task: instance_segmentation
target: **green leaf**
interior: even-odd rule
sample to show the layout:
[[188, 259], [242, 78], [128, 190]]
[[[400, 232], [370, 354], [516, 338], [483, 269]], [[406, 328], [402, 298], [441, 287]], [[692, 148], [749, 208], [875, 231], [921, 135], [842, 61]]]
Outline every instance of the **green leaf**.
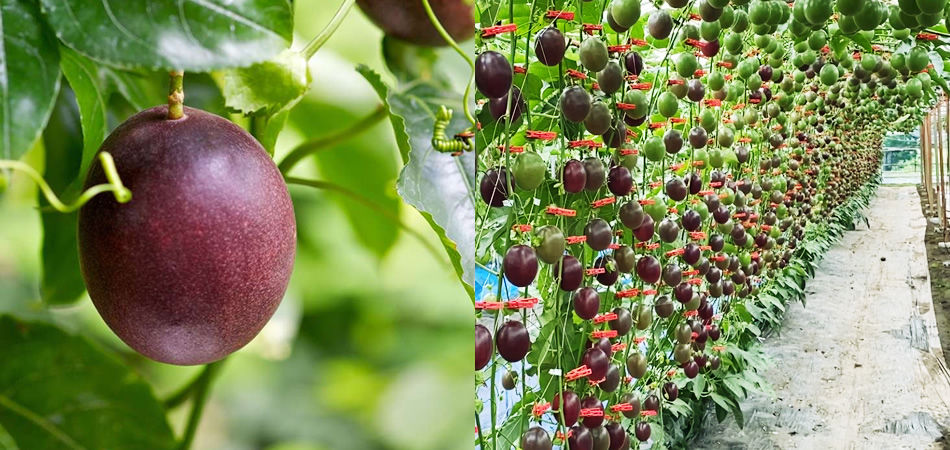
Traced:
[[0, 159], [18, 159], [32, 146], [45, 126], [57, 97], [60, 83], [59, 65], [56, 43], [45, 33], [40, 14], [34, 2], [27, 0], [0, 0], [0, 34], [2, 41], [0, 48]]
[[459, 255], [461, 264], [455, 267], [457, 275], [465, 284], [474, 285], [474, 255], [475, 239], [473, 188], [475, 184], [475, 156], [473, 151], [457, 157], [433, 150], [431, 143], [436, 109], [444, 104], [457, 112], [448, 127], [447, 134], [452, 135], [464, 129], [467, 123], [461, 113], [462, 107], [458, 94], [447, 92], [426, 83], [413, 84], [410, 89], [400, 92], [391, 91], [371, 69], [361, 66], [357, 69], [376, 90], [388, 108], [398, 144], [406, 164], [399, 176], [397, 190], [404, 200], [421, 212], [428, 213], [434, 222], [442, 228], [446, 237], [457, 245], [445, 247], [451, 259], [455, 259], [454, 253]]
[[61, 48], [61, 64], [64, 75], [75, 93], [79, 108], [83, 134], [83, 141], [82, 156], [79, 174], [82, 178], [89, 168], [107, 132], [106, 111], [106, 104], [109, 94], [102, 85], [98, 70], [95, 63], [89, 59], [67, 48]]
[[307, 59], [297, 51], [285, 50], [272, 59], [243, 68], [239, 68], [222, 71], [219, 75], [223, 93], [226, 100], [226, 105], [229, 109], [249, 115], [256, 114], [273, 115], [288, 105], [294, 104], [306, 93], [311, 81]]
[[858, 33], [847, 37], [850, 39], [864, 50], [868, 52], [872, 52], [873, 51], [871, 42], [867, 37], [860, 33]]
[[[86, 289], [80, 272], [76, 229], [79, 212], [65, 214], [54, 211], [42, 211], [41, 216], [43, 228], [41, 294], [44, 301], [51, 305], [62, 305], [72, 303], [79, 299]], [[61, 193], [76, 180], [78, 176], [83, 144], [79, 113], [73, 92], [67, 85], [61, 90], [53, 113], [43, 134], [46, 161], [44, 177], [56, 193]], [[43, 195], [38, 194], [41, 207], [47, 204]]]
[[117, 67], [171, 70], [200, 71], [247, 66], [270, 58], [286, 48], [292, 37], [292, 8], [288, 0], [249, 0], [238, 2], [218, 0], [168, 0], [132, 1], [40, 0], [49, 25], [65, 45], [97, 61]]
[[170, 449], [176, 445], [162, 408], [148, 385], [127, 367], [83, 338], [70, 335], [53, 326], [19, 321], [4, 315], [0, 320], [0, 352], [3, 356], [3, 364], [0, 368], [0, 423], [22, 449], [110, 449], [131, 448]]

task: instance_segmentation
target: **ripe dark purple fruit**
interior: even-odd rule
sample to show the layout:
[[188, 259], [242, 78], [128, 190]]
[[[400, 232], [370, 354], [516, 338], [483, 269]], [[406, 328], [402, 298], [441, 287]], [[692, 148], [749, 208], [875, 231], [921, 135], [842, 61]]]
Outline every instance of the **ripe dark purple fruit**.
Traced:
[[533, 427], [526, 431], [521, 440], [521, 448], [524, 450], [552, 450], [553, 446], [552, 441], [547, 431], [540, 427]]
[[611, 286], [615, 284], [619, 278], [619, 273], [616, 268], [616, 264], [610, 256], [599, 256], [595, 262], [594, 268], [598, 269], [603, 268], [605, 272], [596, 276], [599, 283], [605, 286]]
[[649, 284], [657, 284], [661, 275], [661, 267], [659, 261], [652, 255], [642, 256], [637, 263], [637, 275], [645, 282]]
[[593, 450], [593, 437], [588, 428], [581, 426], [577, 426], [570, 428], [572, 433], [568, 439], [568, 450]]
[[[593, 410], [598, 409], [602, 411], [603, 407], [601, 400], [593, 396], [587, 396], [581, 402], [581, 406], [582, 410], [587, 409]], [[603, 415], [599, 416], [592, 416], [583, 418], [582, 422], [584, 426], [590, 429], [601, 427], [604, 421]], [[602, 378], [595, 378], [593, 375], [588, 378], [596, 381]]]
[[645, 215], [641, 224], [639, 227], [633, 230], [635, 238], [640, 241], [650, 241], [653, 237], [655, 230], [654, 222], [651, 216]]
[[627, 72], [633, 75], [640, 75], [644, 69], [644, 62], [642, 56], [637, 52], [630, 52], [625, 54], [624, 59], [624, 65]]
[[475, 370], [480, 370], [486, 366], [490, 362], [493, 351], [493, 345], [491, 335], [487, 328], [479, 324], [475, 324], [475, 352], [476, 356], [475, 361]]
[[563, 181], [563, 185], [566, 192], [573, 193], [578, 193], [584, 190], [587, 180], [587, 174], [583, 163], [573, 159], [566, 162], [562, 171]]
[[530, 349], [531, 345], [530, 338], [527, 330], [521, 322], [515, 321], [509, 321], [500, 327], [495, 336], [496, 346], [500, 355], [506, 360], [510, 362], [516, 362], [521, 360], [526, 356]]
[[665, 184], [665, 192], [673, 201], [682, 201], [688, 196], [688, 189], [684, 181], [678, 177], [673, 177]]
[[562, 32], [557, 27], [547, 27], [538, 34], [536, 39], [535, 52], [539, 62], [547, 66], [557, 66], [563, 59], [566, 49], [566, 41]]
[[680, 219], [684, 229], [691, 232], [697, 231], [700, 228], [702, 219], [699, 213], [693, 210], [687, 210]]
[[[576, 393], [567, 389], [563, 394], [556, 394], [551, 403], [552, 410], [559, 423], [563, 420], [564, 425], [570, 427], [576, 424], [580, 413], [580, 400]], [[562, 407], [561, 402], [562, 396], [564, 401]], [[560, 416], [563, 412], [563, 417]]]
[[591, 380], [598, 381], [605, 378], [609, 363], [609, 358], [599, 347], [593, 347], [586, 350], [582, 359], [582, 365], [586, 365], [591, 371], [591, 374], [587, 377]]
[[699, 149], [703, 148], [707, 145], [708, 137], [707, 132], [702, 127], [698, 127], [698, 126], [691, 129], [689, 135], [689, 139], [690, 145], [694, 148]]
[[693, 291], [691, 285], [684, 282], [679, 284], [674, 287], [674, 294], [678, 301], [684, 304], [689, 303], [693, 296]]
[[503, 261], [504, 274], [510, 283], [518, 287], [525, 287], [530, 285], [536, 277], [539, 269], [539, 266], [536, 253], [532, 247], [525, 245], [517, 245], [512, 247], [507, 251]]
[[599, 295], [596, 290], [590, 287], [585, 287], [575, 292], [573, 301], [575, 313], [581, 318], [585, 320], [593, 319], [597, 314], [599, 310], [601, 300]]
[[[513, 123], [519, 119], [526, 108], [526, 105], [520, 89], [516, 86], [512, 86], [510, 91], [511, 99], [511, 119]], [[509, 94], [505, 94], [502, 98], [491, 98], [489, 101], [489, 108], [491, 116], [497, 120], [506, 114], [508, 110], [508, 100]]]
[[608, 182], [608, 189], [616, 196], [626, 196], [632, 191], [633, 185], [632, 175], [626, 167], [619, 165], [611, 168], [609, 173]]
[[619, 386], [621, 379], [620, 369], [615, 365], [610, 365], [604, 380], [598, 385], [602, 390], [609, 393], [615, 391]]
[[610, 442], [609, 450], [620, 450], [623, 443], [626, 438], [626, 433], [620, 423], [614, 422], [610, 422], [605, 426]]
[[632, 317], [630, 311], [622, 307], [616, 307], [612, 312], [617, 315], [617, 319], [612, 320], [608, 322], [610, 328], [617, 331], [619, 336], [624, 336], [629, 333], [632, 327]]
[[[448, 45], [439, 32], [432, 24], [421, 2], [393, 2], [389, 0], [357, 0], [357, 4], [370, 20], [389, 36], [421, 46], [444, 46]], [[464, 0], [431, 0], [430, 4], [436, 16], [450, 36], [458, 42], [467, 40], [473, 36], [475, 28], [472, 3]]]
[[476, 58], [475, 81], [478, 91], [488, 98], [500, 98], [507, 95], [512, 86], [513, 76], [513, 71], [511, 65], [506, 57], [500, 53], [493, 51], [485, 51]]
[[698, 262], [701, 256], [701, 250], [699, 246], [694, 243], [688, 243], [684, 248], [683, 261], [692, 266]]
[[560, 277], [560, 289], [564, 291], [573, 291], [579, 288], [583, 279], [583, 268], [580, 262], [574, 257], [570, 255], [565, 255], [559, 263], [554, 265], [554, 278]]
[[655, 395], [650, 395], [643, 401], [643, 410], [654, 411], [658, 412], [660, 403], [659, 398]]
[[573, 86], [564, 90], [561, 96], [559, 105], [564, 117], [568, 120], [575, 123], [581, 123], [587, 118], [591, 110], [591, 97], [589, 93], [580, 86]]
[[646, 442], [650, 438], [651, 434], [651, 429], [650, 425], [646, 422], [641, 421], [637, 423], [635, 430], [635, 434], [638, 440], [642, 442]]
[[[126, 186], [134, 193], [131, 202], [120, 204], [111, 196], [96, 196], [80, 210], [78, 221], [79, 261], [89, 295], [106, 324], [129, 346], [151, 359], [171, 364], [194, 365], [214, 362], [243, 347], [258, 334], [277, 308], [285, 292], [294, 263], [296, 242], [294, 210], [285, 184], [271, 158], [251, 135], [224, 118], [186, 106], [184, 118], [168, 121], [166, 105], [141, 111], [119, 126], [99, 148], [111, 154]], [[84, 188], [108, 182], [98, 159], [90, 169]]]
[[691, 379], [695, 378], [698, 374], [699, 368], [698, 364], [694, 361], [689, 361], [683, 365], [684, 373], [687, 377], [687, 378]]
[[[486, 204], [493, 207], [502, 207], [505, 201], [508, 197], [508, 172], [504, 167], [488, 170], [482, 178], [479, 188], [481, 197]], [[510, 185], [514, 185], [513, 179]]]
[[604, 220], [599, 218], [595, 218], [588, 223], [585, 228], [586, 244], [592, 249], [596, 251], [601, 251], [607, 249], [610, 245], [613, 237], [613, 233], [608, 223]]
[[672, 155], [678, 153], [682, 149], [684, 142], [682, 135], [680, 131], [674, 129], [670, 129], [664, 134], [663, 138], [663, 142], [667, 153]]
[[663, 389], [664, 397], [669, 401], [675, 401], [678, 397], [679, 393], [678, 386], [672, 382], [668, 382], [664, 384]]

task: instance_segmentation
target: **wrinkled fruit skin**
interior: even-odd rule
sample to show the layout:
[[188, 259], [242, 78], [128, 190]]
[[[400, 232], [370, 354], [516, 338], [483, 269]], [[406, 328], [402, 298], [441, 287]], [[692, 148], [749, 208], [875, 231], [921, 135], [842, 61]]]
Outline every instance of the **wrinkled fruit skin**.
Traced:
[[[370, 20], [387, 35], [417, 45], [434, 47], [448, 45], [432, 24], [421, 2], [384, 0], [357, 0], [357, 4]], [[459, 42], [467, 40], [473, 36], [475, 31], [472, 3], [465, 0], [430, 0], [430, 4], [436, 16], [452, 38]]]
[[[279, 171], [264, 149], [245, 131], [225, 119], [209, 113], [186, 107], [184, 119], [166, 121], [167, 107], [159, 106], [140, 112], [118, 127], [105, 141], [100, 150], [111, 153], [123, 181], [133, 194], [132, 201], [119, 205], [112, 196], [98, 195], [79, 211], [78, 235], [81, 270], [91, 299], [108, 326], [130, 347], [156, 361], [180, 365], [196, 365], [214, 362], [243, 347], [258, 334], [276, 310], [287, 287], [295, 257], [296, 231], [293, 205]], [[91, 167], [84, 188], [108, 182], [98, 161]]]

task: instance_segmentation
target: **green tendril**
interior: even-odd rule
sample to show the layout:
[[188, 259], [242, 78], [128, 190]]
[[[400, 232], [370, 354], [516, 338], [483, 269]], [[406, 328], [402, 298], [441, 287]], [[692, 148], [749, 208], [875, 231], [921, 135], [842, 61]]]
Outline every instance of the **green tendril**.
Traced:
[[469, 100], [471, 93], [471, 88], [474, 78], [475, 66], [474, 62], [469, 56], [456, 42], [446, 30], [435, 14], [430, 4], [429, 0], [422, 0], [423, 5], [432, 24], [447, 43], [467, 62], [471, 70], [471, 74], [464, 93], [463, 102], [464, 114], [473, 127], [477, 126], [477, 121], [470, 111]]
[[69, 204], [63, 203], [38, 171], [27, 164], [19, 161], [9, 160], [0, 160], [0, 169], [10, 169], [23, 172], [35, 182], [52, 208], [62, 213], [69, 213], [77, 210], [98, 194], [112, 192], [117, 202], [126, 203], [132, 199], [132, 192], [123, 185], [116, 168], [112, 156], [107, 152], [100, 152], [99, 157], [103, 170], [109, 183], [92, 186], [81, 194], [75, 201]]

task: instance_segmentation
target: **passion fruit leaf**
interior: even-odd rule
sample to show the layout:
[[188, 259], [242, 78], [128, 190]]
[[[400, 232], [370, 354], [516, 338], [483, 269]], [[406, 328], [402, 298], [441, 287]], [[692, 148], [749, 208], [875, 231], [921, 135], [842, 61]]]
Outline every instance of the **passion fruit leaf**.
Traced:
[[107, 106], [106, 101], [111, 93], [104, 84], [95, 63], [89, 59], [63, 46], [60, 51], [61, 57], [61, 65], [64, 75], [75, 93], [79, 108], [83, 134], [83, 147], [79, 175], [84, 175], [88, 170], [107, 132], [106, 113]]
[[[439, 152], [432, 148], [431, 142], [436, 110], [443, 105], [460, 112], [463, 105], [453, 103], [455, 96], [426, 83], [415, 84], [405, 91], [391, 90], [373, 70], [360, 65], [357, 70], [372, 85], [388, 110], [398, 146], [405, 165], [398, 177], [397, 191], [406, 203], [429, 215], [430, 223], [442, 242], [459, 278], [466, 285], [466, 289], [474, 301], [475, 235], [474, 216], [475, 156], [473, 151], [457, 156]], [[446, 132], [450, 135], [462, 131], [467, 123], [462, 114], [455, 114]]]
[[59, 60], [56, 42], [46, 33], [39, 10], [34, 2], [23, 0], [1, 0], [0, 5], [3, 12], [0, 16], [0, 36], [3, 44], [0, 48], [0, 73], [4, 74], [0, 83], [0, 159], [19, 159], [33, 144], [44, 128], [54, 105], [60, 85]]
[[248, 115], [261, 115], [270, 116], [295, 103], [305, 94], [311, 81], [307, 60], [301, 53], [290, 50], [284, 50], [273, 58], [247, 67], [224, 70], [216, 74], [229, 109]]
[[[172, 449], [176, 443], [161, 406], [148, 384], [126, 366], [84, 338], [72, 335], [52, 325], [20, 321], [9, 316], [1, 316], [0, 321], [0, 351], [4, 356], [4, 363], [0, 371], [0, 385], [5, 387], [0, 396], [0, 422], [20, 448], [137, 448]], [[42, 381], [42, 390], [29, 380]]]
[[[79, 0], [40, 0], [48, 25], [65, 45], [101, 63], [121, 68], [136, 68], [158, 70], [180, 70], [200, 72], [226, 68], [243, 67], [269, 59], [288, 47], [292, 37], [292, 15], [291, 4], [283, 0], [254, 0], [242, 2], [223, 2], [211, 0], [160, 0], [145, 2], [120, 2], [113, 0], [90, 2]], [[96, 39], [89, 39], [89, 30], [95, 30]]]

